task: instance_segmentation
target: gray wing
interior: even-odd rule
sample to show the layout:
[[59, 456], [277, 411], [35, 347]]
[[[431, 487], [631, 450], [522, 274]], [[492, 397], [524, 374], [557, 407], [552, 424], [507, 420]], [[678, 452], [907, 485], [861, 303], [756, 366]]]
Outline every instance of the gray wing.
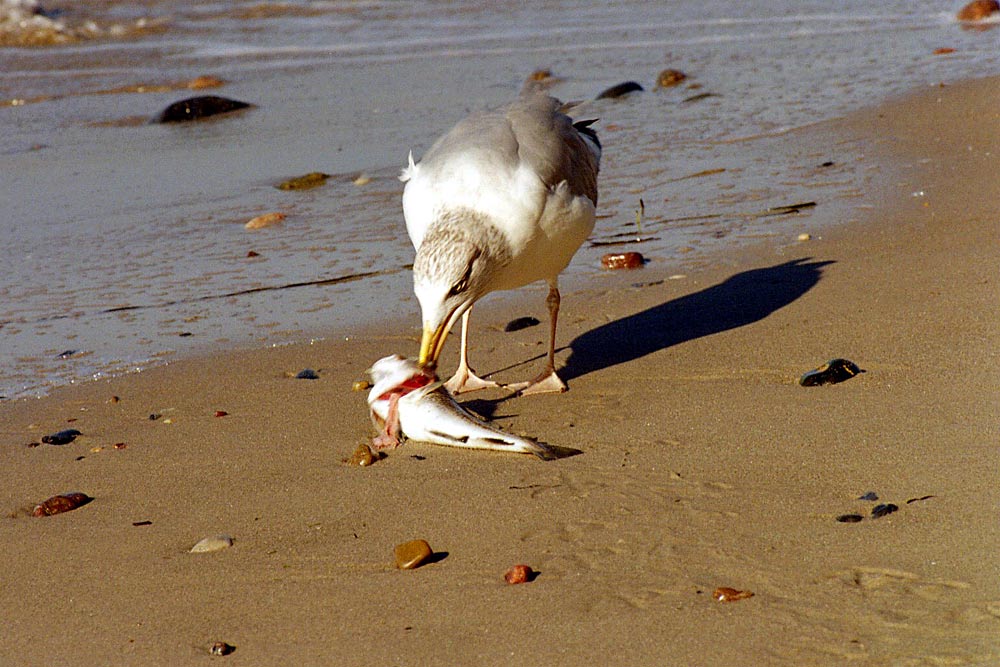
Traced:
[[448, 172], [451, 156], [461, 154], [468, 158], [475, 155], [477, 163], [494, 168], [515, 168], [522, 160], [540, 176], [547, 187], [553, 189], [565, 181], [574, 195], [586, 197], [597, 205], [597, 180], [600, 150], [594, 132], [584, 122], [577, 128], [570, 117], [560, 112], [560, 101], [542, 93], [527, 91], [514, 102], [498, 110], [473, 114], [464, 119], [434, 144], [420, 162], [420, 167], [431, 177]]

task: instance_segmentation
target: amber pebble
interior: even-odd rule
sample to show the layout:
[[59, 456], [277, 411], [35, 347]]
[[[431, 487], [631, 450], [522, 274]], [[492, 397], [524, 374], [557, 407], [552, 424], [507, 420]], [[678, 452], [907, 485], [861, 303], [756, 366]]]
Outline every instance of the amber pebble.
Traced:
[[127, 444], [124, 442], [118, 442], [113, 445], [114, 450], [122, 450], [127, 448]]
[[187, 88], [194, 90], [219, 87], [225, 83], [223, 80], [217, 77], [208, 75], [203, 75], [190, 80], [185, 84]]
[[314, 188], [323, 185], [330, 175], [320, 172], [312, 172], [307, 174], [284, 181], [276, 186], [282, 190], [300, 190]]
[[210, 647], [209, 652], [213, 655], [225, 656], [229, 655], [235, 651], [236, 647], [225, 642], [221, 641], [217, 641]]
[[379, 459], [367, 444], [360, 444], [347, 461], [347, 465], [366, 467], [371, 465]]
[[533, 577], [534, 573], [530, 566], [521, 564], [512, 566], [505, 574], [504, 577], [506, 582], [511, 585], [529, 582]]
[[603, 267], [611, 270], [622, 269], [634, 269], [643, 266], [645, 259], [639, 252], [626, 252], [624, 253], [612, 253], [606, 254], [601, 257], [601, 263]]
[[228, 416], [229, 413], [225, 411], [221, 410], [217, 410], [214, 414], [215, 417], [223, 417]]
[[248, 258], [252, 258], [259, 257], [260, 255], [261, 254], [253, 250], [251, 250], [247, 252], [246, 257]]
[[244, 225], [245, 229], [252, 230], [268, 227], [282, 222], [286, 217], [285, 213], [277, 212], [272, 212], [252, 218]]
[[32, 516], [37, 517], [48, 516], [73, 510], [86, 504], [94, 499], [83, 493], [75, 492], [66, 494], [54, 496], [35, 506], [32, 511]]
[[955, 52], [955, 48], [945, 47], [939, 47], [941, 48], [936, 48], [933, 52], [934, 55], [943, 55], [950, 54]]
[[985, 19], [994, 13], [1000, 12], [1000, 3], [996, 0], [974, 0], [964, 6], [957, 14], [956, 18], [961, 21], [977, 21]]
[[597, 99], [615, 99], [636, 91], [644, 91], [643, 87], [638, 83], [634, 81], [627, 81], [606, 89], [597, 96]]
[[720, 587], [715, 589], [713, 596], [718, 602], [734, 602], [752, 597], [755, 595], [752, 591], [747, 591], [739, 590], [727, 587]]
[[672, 69], [664, 69], [658, 76], [657, 82], [660, 87], [667, 87], [676, 86], [687, 78], [687, 75], [678, 70]]
[[807, 372], [800, 377], [799, 384], [804, 387], [817, 386], [842, 382], [851, 378], [863, 371], [855, 364], [847, 359], [837, 358], [830, 361], [816, 369]]
[[369, 389], [373, 386], [369, 381], [365, 380], [361, 380], [353, 382], [352, 387], [352, 391], [358, 392], [359, 391], [364, 391]]
[[401, 544], [396, 546], [394, 550], [395, 561], [398, 569], [415, 569], [424, 563], [433, 553], [432, 549], [425, 540], [420, 539]]
[[250, 107], [249, 103], [216, 96], [202, 96], [185, 99], [174, 103], [164, 109], [154, 120], [159, 123], [167, 123], [193, 121]]

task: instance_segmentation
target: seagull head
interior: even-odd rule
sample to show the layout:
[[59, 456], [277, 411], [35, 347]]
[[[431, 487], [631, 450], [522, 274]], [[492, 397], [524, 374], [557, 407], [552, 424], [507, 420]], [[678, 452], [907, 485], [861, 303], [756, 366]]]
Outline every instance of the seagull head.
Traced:
[[427, 237], [417, 253], [413, 269], [414, 291], [421, 308], [423, 329], [419, 360], [421, 367], [431, 371], [435, 369], [446, 338], [455, 324], [481, 296], [488, 292], [489, 262], [482, 249], [465, 239], [452, 239], [446, 243], [439, 242], [433, 237]]

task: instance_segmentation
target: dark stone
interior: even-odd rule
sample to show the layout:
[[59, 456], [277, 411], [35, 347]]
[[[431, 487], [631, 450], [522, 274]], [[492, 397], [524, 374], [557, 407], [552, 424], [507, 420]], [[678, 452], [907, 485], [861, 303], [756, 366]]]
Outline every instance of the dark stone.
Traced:
[[855, 364], [847, 359], [838, 358], [831, 360], [818, 368], [805, 373], [799, 378], [799, 384], [805, 387], [839, 383], [849, 379], [864, 371]]
[[643, 91], [644, 89], [640, 84], [634, 81], [627, 81], [606, 89], [597, 96], [597, 99], [614, 99], [619, 98], [629, 93], [637, 91]]
[[73, 429], [67, 429], [52, 434], [43, 436], [41, 439], [43, 443], [53, 445], [65, 445], [74, 441], [76, 437], [83, 434], [79, 430]]
[[536, 317], [526, 316], [514, 319], [507, 323], [504, 328], [504, 332], [513, 332], [538, 325], [540, 322]]
[[862, 516], [858, 514], [845, 514], [837, 517], [837, 522], [848, 523], [854, 523], [859, 522], [863, 520]]
[[875, 501], [879, 499], [877, 493], [873, 491], [869, 491], [864, 494], [858, 498], [858, 500]]
[[168, 106], [155, 118], [155, 122], [162, 123], [184, 122], [198, 120], [221, 114], [228, 113], [253, 106], [249, 103], [216, 96], [198, 96], [176, 102]]
[[897, 511], [899, 509], [897, 505], [890, 503], [886, 504], [880, 504], [874, 507], [872, 511], [872, 517], [877, 519]]
[[318, 373], [312, 369], [306, 368], [296, 374], [295, 379], [301, 379], [314, 380], [319, 379]]

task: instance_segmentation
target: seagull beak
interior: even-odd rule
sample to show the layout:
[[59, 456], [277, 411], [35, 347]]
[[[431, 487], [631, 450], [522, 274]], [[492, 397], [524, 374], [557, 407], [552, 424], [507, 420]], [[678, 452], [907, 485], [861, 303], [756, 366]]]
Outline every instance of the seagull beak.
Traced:
[[450, 330], [450, 318], [447, 318], [434, 329], [425, 326], [423, 330], [419, 360], [419, 364], [422, 368], [433, 371], [437, 365], [438, 359], [443, 348], [444, 343]]

